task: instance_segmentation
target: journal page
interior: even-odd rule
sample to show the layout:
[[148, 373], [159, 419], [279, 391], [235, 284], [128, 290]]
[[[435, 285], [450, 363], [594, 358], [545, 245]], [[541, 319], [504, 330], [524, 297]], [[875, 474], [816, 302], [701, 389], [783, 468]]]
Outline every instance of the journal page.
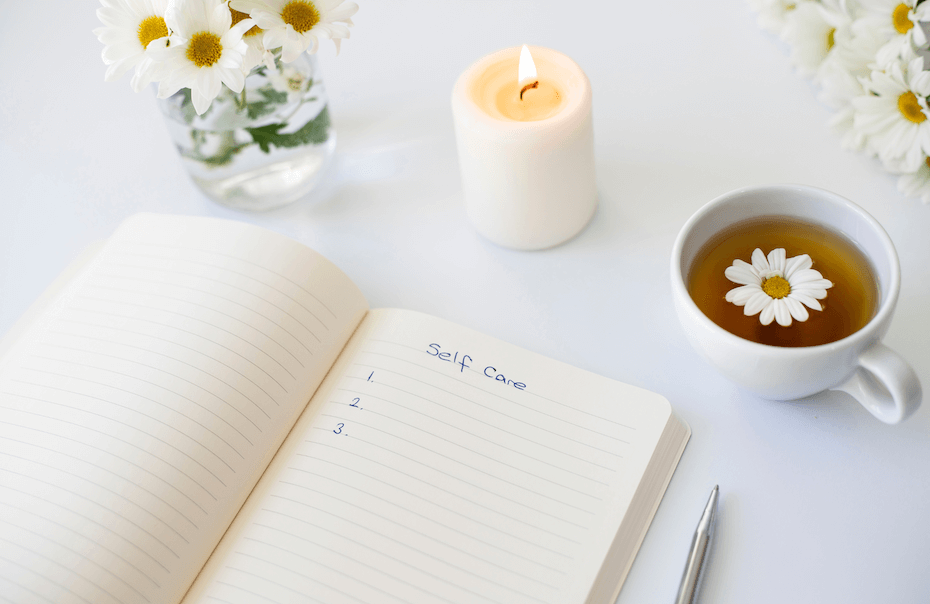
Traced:
[[581, 604], [586, 599], [672, 412], [663, 397], [565, 365], [438, 319], [408, 311], [374, 309], [366, 317], [186, 600], [186, 604], [265, 602], [318, 602], [330, 604], [369, 602], [524, 603]]
[[60, 603], [179, 602], [366, 311], [366, 301], [349, 279], [321, 256], [286, 237], [243, 224], [211, 219], [146, 215], [130, 218], [8, 348], [0, 366], [0, 594], [10, 602], [45, 601]]

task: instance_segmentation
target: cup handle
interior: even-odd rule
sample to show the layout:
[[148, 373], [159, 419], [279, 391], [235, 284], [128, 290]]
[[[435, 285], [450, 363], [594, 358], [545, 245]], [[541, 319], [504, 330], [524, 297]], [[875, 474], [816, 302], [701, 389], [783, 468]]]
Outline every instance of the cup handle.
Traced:
[[857, 369], [847, 382], [830, 389], [845, 392], [853, 397], [877, 418], [888, 424], [895, 424], [904, 420], [918, 408], [922, 399], [922, 390], [916, 374], [903, 358], [895, 352], [878, 341], [859, 356]]

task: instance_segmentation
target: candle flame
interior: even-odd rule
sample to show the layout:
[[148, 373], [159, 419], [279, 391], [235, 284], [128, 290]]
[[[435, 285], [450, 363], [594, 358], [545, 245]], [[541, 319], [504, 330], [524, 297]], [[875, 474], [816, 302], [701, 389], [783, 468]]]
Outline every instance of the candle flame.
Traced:
[[527, 46], [523, 45], [520, 55], [518, 74], [518, 85], [528, 80], [535, 80], [537, 77], [537, 69]]

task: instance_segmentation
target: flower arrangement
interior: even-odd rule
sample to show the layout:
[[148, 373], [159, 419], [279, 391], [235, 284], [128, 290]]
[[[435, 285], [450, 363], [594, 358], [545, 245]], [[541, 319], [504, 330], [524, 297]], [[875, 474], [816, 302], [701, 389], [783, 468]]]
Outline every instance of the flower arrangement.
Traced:
[[338, 50], [341, 39], [348, 38], [351, 18], [358, 10], [356, 3], [340, 0], [100, 0], [103, 6], [96, 11], [104, 26], [93, 31], [105, 46], [101, 57], [108, 66], [105, 79], [112, 82], [134, 68], [131, 84], [136, 92], [153, 82], [158, 83], [158, 98], [166, 98], [185, 88], [190, 90], [191, 101], [198, 116], [205, 113], [224, 87], [235, 93], [243, 93], [245, 76], [261, 66], [273, 71], [279, 70], [276, 59], [289, 64], [304, 52], [315, 53], [321, 40], [332, 39]]
[[819, 99], [837, 112], [829, 124], [841, 133], [843, 148], [865, 152], [879, 159], [886, 170], [898, 176], [898, 189], [904, 194], [930, 202], [930, 71], [928, 37], [922, 24], [930, 25], [930, 3], [923, 0], [748, 0], [757, 12], [759, 26], [778, 35], [789, 45], [791, 62], [801, 74], [812, 79], [820, 88]]

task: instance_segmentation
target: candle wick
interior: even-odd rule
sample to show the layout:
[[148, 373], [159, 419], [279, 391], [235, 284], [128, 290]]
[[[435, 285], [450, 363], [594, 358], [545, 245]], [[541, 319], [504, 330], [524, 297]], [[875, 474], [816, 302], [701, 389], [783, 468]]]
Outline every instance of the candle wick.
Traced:
[[530, 89], [534, 89], [538, 88], [539, 84], [538, 80], [534, 81], [530, 84], [525, 85], [521, 90], [520, 93], [520, 100], [522, 101], [524, 93], [528, 90]]

